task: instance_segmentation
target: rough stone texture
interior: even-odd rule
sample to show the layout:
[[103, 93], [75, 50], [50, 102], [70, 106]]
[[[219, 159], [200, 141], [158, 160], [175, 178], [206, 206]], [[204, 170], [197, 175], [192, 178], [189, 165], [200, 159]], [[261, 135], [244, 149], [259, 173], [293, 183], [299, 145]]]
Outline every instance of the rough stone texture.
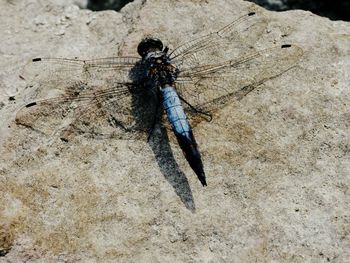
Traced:
[[144, 35], [151, 34], [160, 37], [172, 46], [204, 30], [218, 28], [249, 9], [250, 3], [239, 1], [136, 1], [128, 5], [119, 13], [111, 11], [95, 13], [80, 9], [67, 1], [14, 0], [0, 3], [0, 28], [2, 39], [0, 46], [0, 114], [1, 118], [0, 133], [1, 152], [0, 159], [0, 262], [268, 262], [350, 262], [350, 200], [349, 196], [350, 174], [350, 76], [350, 28], [348, 23], [330, 21], [302, 11], [279, 13], [265, 12], [269, 19], [269, 26], [261, 46], [270, 46], [277, 42], [296, 43], [304, 49], [304, 57], [297, 67], [277, 78], [266, 82], [240, 101], [233, 102], [222, 110], [211, 123], [200, 123], [194, 131], [202, 152], [208, 179], [208, 188], [203, 188], [186, 162], [174, 139], [170, 136], [170, 143], [164, 138], [152, 143], [134, 141], [94, 140], [81, 137], [67, 143], [18, 126], [14, 122], [15, 113], [34, 93], [19, 76], [25, 61], [37, 56], [74, 57], [86, 58], [119, 55], [134, 55], [137, 44]]

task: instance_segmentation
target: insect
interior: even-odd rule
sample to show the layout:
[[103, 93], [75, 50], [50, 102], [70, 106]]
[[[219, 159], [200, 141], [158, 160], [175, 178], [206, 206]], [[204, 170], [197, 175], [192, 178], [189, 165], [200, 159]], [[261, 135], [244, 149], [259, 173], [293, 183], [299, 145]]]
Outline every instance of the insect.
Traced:
[[73, 135], [86, 134], [98, 137], [137, 139], [150, 139], [157, 123], [164, 110], [174, 133], [186, 159], [203, 186], [207, 185], [202, 158], [191, 127], [202, 120], [211, 121], [212, 112], [222, 107], [231, 100], [241, 98], [265, 81], [281, 74], [295, 65], [303, 54], [302, 49], [296, 45], [284, 44], [265, 49], [255, 49], [254, 45], [265, 31], [267, 22], [263, 15], [256, 12], [249, 12], [219, 30], [191, 40], [170, 51], [158, 38], [146, 37], [139, 44], [137, 50], [140, 57], [115, 57], [87, 60], [56, 58], [35, 58], [25, 68], [25, 72], [33, 77], [33, 86], [36, 92], [36, 97], [44, 97], [45, 99], [37, 99], [27, 104], [17, 112], [16, 123], [49, 135], [59, 134], [62, 140], [67, 140]]

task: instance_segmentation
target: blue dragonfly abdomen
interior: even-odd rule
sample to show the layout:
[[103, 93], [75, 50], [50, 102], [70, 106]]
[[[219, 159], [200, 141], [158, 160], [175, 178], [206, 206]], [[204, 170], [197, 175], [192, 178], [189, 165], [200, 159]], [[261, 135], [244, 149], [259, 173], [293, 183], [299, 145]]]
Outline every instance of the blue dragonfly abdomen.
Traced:
[[206, 186], [206, 180], [200, 153], [195, 139], [193, 135], [192, 130], [182, 106], [180, 99], [176, 91], [171, 85], [166, 85], [161, 91], [164, 109], [166, 112], [168, 120], [171, 125], [173, 131], [184, 154], [186, 159], [198, 177], [201, 182], [203, 186]]

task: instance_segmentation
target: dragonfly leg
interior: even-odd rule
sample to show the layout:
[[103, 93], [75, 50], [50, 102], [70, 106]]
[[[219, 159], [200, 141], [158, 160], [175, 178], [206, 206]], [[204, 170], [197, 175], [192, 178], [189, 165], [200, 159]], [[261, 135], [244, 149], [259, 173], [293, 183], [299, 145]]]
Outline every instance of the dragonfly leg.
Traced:
[[184, 102], [186, 104], [196, 113], [206, 116], [207, 117], [202, 117], [205, 119], [209, 122], [212, 120], [212, 115], [210, 113], [202, 111], [196, 108], [188, 102], [182, 97], [179, 95], [180, 100]]

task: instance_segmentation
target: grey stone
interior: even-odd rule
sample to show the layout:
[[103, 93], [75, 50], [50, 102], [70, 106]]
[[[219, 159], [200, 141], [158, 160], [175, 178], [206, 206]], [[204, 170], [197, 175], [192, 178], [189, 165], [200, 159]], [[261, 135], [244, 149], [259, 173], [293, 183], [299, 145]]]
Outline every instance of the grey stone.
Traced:
[[[183, 41], [219, 28], [255, 7], [250, 3], [239, 1], [134, 1], [120, 11], [93, 12], [79, 9], [72, 1], [18, 1], [14, 0], [0, 3], [0, 29], [2, 36], [0, 47], [1, 86], [0, 100], [3, 104], [0, 121], [0, 250], [8, 252], [0, 261], [9, 262], [298, 262], [347, 262], [350, 257], [349, 249], [350, 122], [349, 108], [350, 98], [350, 28], [347, 22], [333, 22], [304, 11], [278, 13], [263, 11], [268, 19], [268, 25], [264, 35], [256, 44], [261, 49], [284, 43], [293, 43], [303, 48], [304, 56], [297, 66], [278, 77], [265, 82], [239, 101], [233, 101], [217, 113], [211, 123], [201, 122], [194, 130], [203, 158], [209, 187], [203, 188], [187, 163], [173, 136], [151, 142], [93, 139], [79, 135], [66, 143], [54, 134], [47, 136], [36, 130], [16, 125], [15, 116], [20, 107], [37, 97], [36, 91], [21, 74], [26, 62], [37, 56], [92, 58], [122, 55], [137, 55], [136, 48], [142, 37], [152, 34], [160, 38], [172, 48]], [[16, 100], [9, 104], [8, 96], [15, 96]]]

